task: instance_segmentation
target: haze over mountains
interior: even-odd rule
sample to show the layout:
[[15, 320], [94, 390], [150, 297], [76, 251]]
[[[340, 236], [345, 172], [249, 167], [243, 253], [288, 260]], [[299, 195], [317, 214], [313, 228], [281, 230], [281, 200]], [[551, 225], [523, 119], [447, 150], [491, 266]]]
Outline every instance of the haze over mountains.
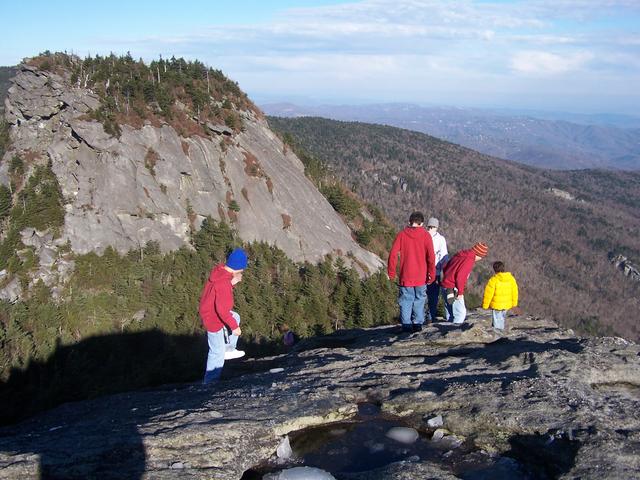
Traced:
[[506, 110], [486, 110], [450, 107], [426, 107], [410, 104], [332, 105], [302, 106], [284, 103], [261, 104], [262, 109], [269, 115], [285, 117], [316, 116], [338, 120], [383, 124], [421, 132], [456, 143], [489, 155], [504, 158], [539, 167], [565, 170], [591, 168], [635, 170], [640, 168], [640, 118], [620, 115], [587, 115], [535, 112], [514, 112]]

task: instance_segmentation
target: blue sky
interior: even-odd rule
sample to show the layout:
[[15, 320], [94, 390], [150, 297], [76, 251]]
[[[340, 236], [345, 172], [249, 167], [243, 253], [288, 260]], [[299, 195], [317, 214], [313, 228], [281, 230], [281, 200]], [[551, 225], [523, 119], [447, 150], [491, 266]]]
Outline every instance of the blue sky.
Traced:
[[518, 1], [496, 0], [398, 0], [330, 1], [326, 0], [142, 1], [25, 1], [0, 3], [0, 13], [4, 25], [0, 49], [0, 65], [10, 65], [44, 50], [75, 52], [80, 55], [130, 52], [135, 57], [149, 59], [174, 55], [202, 61], [227, 73], [257, 102], [279, 101], [339, 103], [404, 102], [437, 105], [526, 108], [592, 113], [600, 112], [638, 114], [640, 107], [640, 0], [536, 0]]

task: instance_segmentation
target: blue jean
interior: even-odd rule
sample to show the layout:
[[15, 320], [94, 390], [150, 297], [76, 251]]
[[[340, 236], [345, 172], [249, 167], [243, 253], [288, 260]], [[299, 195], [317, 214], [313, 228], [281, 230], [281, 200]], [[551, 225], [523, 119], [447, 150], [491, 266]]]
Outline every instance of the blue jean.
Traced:
[[492, 310], [493, 326], [494, 328], [499, 329], [504, 329], [505, 327], [505, 323], [508, 310]]
[[448, 320], [451, 320], [454, 324], [459, 324], [463, 323], [466, 317], [467, 310], [465, 305], [463, 296], [458, 296], [451, 305], [445, 303], [448, 314]]
[[425, 312], [424, 310], [426, 298], [426, 285], [411, 287], [400, 286], [399, 291], [398, 304], [400, 308], [400, 318], [403, 325], [417, 324], [421, 325], [424, 324]]
[[[232, 350], [236, 348], [238, 337], [234, 335], [229, 335], [229, 343], [225, 345], [224, 334], [225, 326], [216, 332], [211, 332], [207, 331], [208, 351], [205, 374], [204, 373], [203, 384], [207, 384], [216, 381], [220, 379], [224, 362], [224, 356], [225, 350]], [[237, 312], [231, 311], [232, 315], [238, 324], [240, 324], [240, 317]]]
[[446, 306], [446, 300], [445, 289], [440, 287], [438, 283], [434, 282], [431, 284], [427, 285], [428, 306], [430, 318], [432, 322], [436, 321], [437, 313], [437, 308], [440, 294], [441, 292], [445, 303], [445, 319], [449, 321], [449, 312]]

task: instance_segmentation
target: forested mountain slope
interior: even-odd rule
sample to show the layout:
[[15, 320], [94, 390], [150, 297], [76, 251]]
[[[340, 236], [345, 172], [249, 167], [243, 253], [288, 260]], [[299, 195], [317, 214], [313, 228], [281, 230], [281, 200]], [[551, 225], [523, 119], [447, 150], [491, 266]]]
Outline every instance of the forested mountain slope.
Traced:
[[336, 176], [352, 186], [353, 190], [388, 214], [399, 228], [406, 223], [409, 213], [417, 209], [440, 219], [442, 232], [448, 240], [450, 252], [468, 248], [477, 240], [489, 243], [490, 253], [485, 261], [478, 263], [471, 278], [474, 293], [479, 296], [484, 283], [491, 274], [491, 263], [495, 260], [503, 260], [520, 283], [522, 303], [526, 310], [555, 318], [561, 323], [587, 333], [613, 333], [636, 340], [640, 337], [640, 286], [614, 269], [610, 262], [611, 256], [620, 253], [632, 260], [640, 258], [640, 175], [636, 173], [591, 171], [569, 172], [546, 171], [491, 157], [420, 133], [377, 125], [312, 118], [288, 119], [269, 116], [269, 124], [290, 140], [328, 164]]
[[475, 150], [485, 154], [517, 161], [531, 166], [564, 170], [590, 168], [625, 170], [638, 170], [640, 166], [640, 132], [637, 117], [609, 115], [583, 116], [557, 113], [558, 119], [552, 113], [534, 112], [530, 114], [504, 111], [446, 107], [426, 107], [410, 104], [386, 104], [358, 105], [330, 105], [301, 107], [289, 104], [269, 104], [260, 106], [268, 115], [288, 117], [315, 116], [345, 121], [355, 121], [394, 126], [428, 134]]

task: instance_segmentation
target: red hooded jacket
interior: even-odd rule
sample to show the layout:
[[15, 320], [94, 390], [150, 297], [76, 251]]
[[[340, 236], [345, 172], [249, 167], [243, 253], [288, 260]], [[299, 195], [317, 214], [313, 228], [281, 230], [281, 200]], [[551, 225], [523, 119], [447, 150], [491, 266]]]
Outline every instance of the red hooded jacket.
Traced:
[[400, 253], [400, 269], [399, 282], [400, 286], [413, 287], [432, 283], [435, 279], [436, 272], [435, 265], [435, 257], [433, 243], [431, 235], [422, 227], [412, 227], [408, 226], [396, 236], [389, 255], [387, 271], [389, 277], [392, 281], [396, 275], [397, 257]]
[[445, 265], [443, 269], [443, 278], [441, 282], [442, 287], [451, 289], [455, 287], [458, 289], [458, 294], [463, 295], [466, 284], [475, 262], [476, 253], [472, 249], [460, 251], [453, 256]]
[[203, 289], [200, 299], [199, 308], [199, 312], [204, 328], [210, 332], [217, 332], [226, 324], [232, 331], [239, 327], [231, 313], [234, 303], [231, 281], [234, 275], [224, 268], [224, 263], [216, 266], [211, 270], [209, 278]]

